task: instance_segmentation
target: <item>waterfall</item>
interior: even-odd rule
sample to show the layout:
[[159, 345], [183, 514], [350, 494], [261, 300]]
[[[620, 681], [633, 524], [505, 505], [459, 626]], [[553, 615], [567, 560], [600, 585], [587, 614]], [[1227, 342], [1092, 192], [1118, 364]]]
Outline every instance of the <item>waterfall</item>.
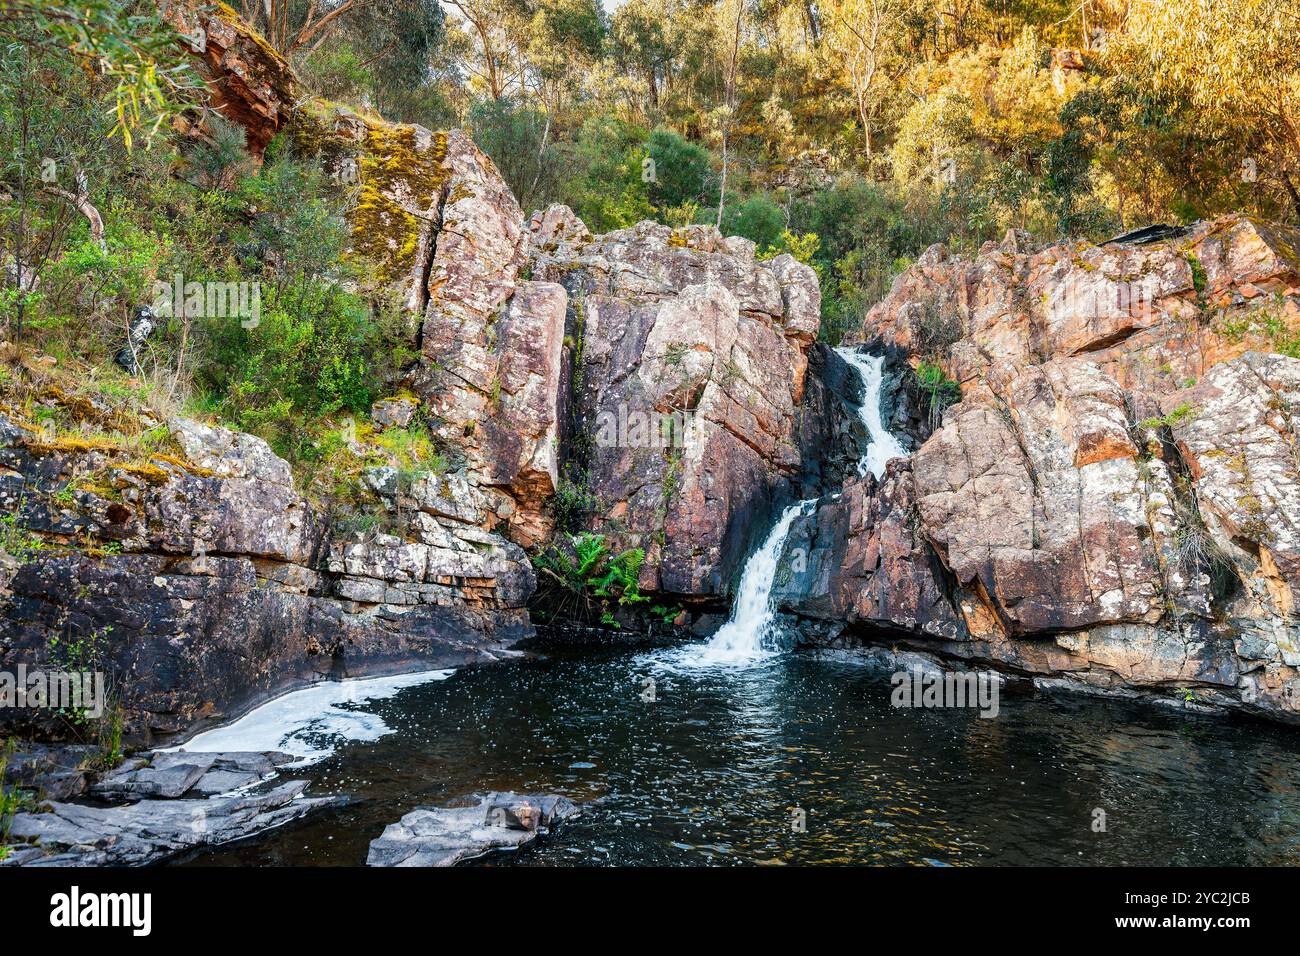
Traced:
[[774, 631], [775, 615], [771, 606], [770, 597], [784, 544], [794, 519], [815, 503], [815, 499], [808, 499], [787, 507], [756, 553], [749, 558], [743, 570], [737, 599], [731, 617], [699, 652], [699, 663], [741, 663], [761, 658], [777, 650]]
[[895, 457], [901, 457], [907, 454], [899, 442], [884, 426], [881, 418], [880, 399], [883, 374], [884, 357], [860, 353], [850, 347], [841, 347], [834, 350], [858, 372], [863, 384], [863, 393], [859, 416], [868, 433], [870, 443], [866, 454], [859, 462], [859, 474], [864, 475], [869, 471], [878, 479], [882, 477], [887, 461]]
[[[705, 645], [694, 645], [685, 652], [690, 664], [731, 664], [754, 662], [779, 651], [775, 612], [772, 606], [771, 593], [787, 536], [796, 517], [811, 510], [818, 499], [806, 499], [786, 508], [759, 548], [747, 561], [742, 573], [738, 596], [730, 618]], [[858, 464], [859, 475], [870, 472], [880, 479], [890, 458], [907, 455], [897, 439], [884, 427], [880, 412], [880, 397], [884, 357], [862, 354], [846, 347], [834, 350], [858, 372], [864, 386], [859, 414], [870, 438], [868, 450]]]

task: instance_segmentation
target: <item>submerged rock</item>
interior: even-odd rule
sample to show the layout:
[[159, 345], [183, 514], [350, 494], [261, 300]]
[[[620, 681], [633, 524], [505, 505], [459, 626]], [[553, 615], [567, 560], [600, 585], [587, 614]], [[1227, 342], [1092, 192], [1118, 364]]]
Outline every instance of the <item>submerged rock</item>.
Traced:
[[421, 807], [403, 816], [399, 822], [387, 826], [381, 836], [371, 842], [366, 865], [379, 867], [450, 866], [497, 849], [517, 849], [529, 843], [561, 821], [577, 814], [580, 808], [564, 797], [557, 795], [519, 795], [511, 793], [493, 793], [478, 798], [473, 806], [445, 808]]

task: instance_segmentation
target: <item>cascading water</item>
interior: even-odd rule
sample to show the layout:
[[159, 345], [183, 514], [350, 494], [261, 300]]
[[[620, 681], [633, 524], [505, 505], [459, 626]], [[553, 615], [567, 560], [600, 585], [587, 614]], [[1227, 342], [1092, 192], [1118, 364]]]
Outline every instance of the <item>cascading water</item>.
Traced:
[[834, 350], [849, 364], [855, 368], [862, 380], [864, 389], [859, 414], [871, 440], [867, 452], [859, 462], [859, 474], [864, 475], [869, 471], [878, 479], [882, 477], [886, 464], [890, 459], [908, 454], [895, 437], [885, 427], [881, 419], [880, 398], [883, 375], [884, 357], [860, 353], [849, 347], [841, 347]]
[[730, 619], [717, 631], [709, 643], [700, 648], [696, 660], [701, 663], [743, 663], [764, 657], [776, 650], [773, 631], [775, 615], [771, 606], [770, 597], [784, 543], [794, 519], [814, 503], [814, 498], [787, 507], [758, 550], [746, 563], [741, 578], [738, 597]]
[[[786, 508], [758, 550], [748, 560], [742, 573], [738, 597], [731, 616], [707, 644], [687, 649], [689, 662], [696, 664], [731, 664], [754, 662], [777, 651], [776, 616], [770, 598], [784, 544], [795, 518], [811, 509], [818, 499], [806, 499]], [[858, 372], [863, 384], [863, 394], [859, 414], [871, 440], [867, 451], [858, 464], [859, 475], [870, 472], [880, 479], [889, 458], [907, 455], [900, 443], [883, 425], [880, 409], [880, 395], [883, 378], [883, 356], [860, 354], [848, 346], [834, 350]]]

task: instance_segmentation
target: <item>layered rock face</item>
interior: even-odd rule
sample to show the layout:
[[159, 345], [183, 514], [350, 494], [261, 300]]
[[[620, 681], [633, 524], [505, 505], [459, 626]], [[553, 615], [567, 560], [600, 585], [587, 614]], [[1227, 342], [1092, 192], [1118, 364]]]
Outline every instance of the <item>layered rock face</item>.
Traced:
[[[452, 476], [429, 476], [404, 489], [382, 468], [368, 474], [373, 510], [398, 516], [394, 533], [334, 538], [327, 521], [295, 491], [288, 467], [258, 438], [182, 419], [169, 426], [185, 456], [140, 454], [106, 444], [42, 440], [40, 435], [0, 419], [0, 508], [42, 538], [41, 547], [8, 569], [0, 628], [0, 670], [100, 669], [113, 680], [130, 736], [137, 739], [184, 730], [197, 721], [225, 719], [297, 683], [330, 675], [377, 673], [482, 662], [531, 632], [523, 606], [533, 587], [532, 568], [518, 547], [484, 529], [490, 518], [482, 500]], [[6, 719], [38, 721], [42, 711], [5, 708]]]
[[868, 316], [860, 337], [944, 365], [962, 384], [962, 400], [943, 414], [942, 426], [906, 461], [894, 461], [882, 482], [856, 482], [791, 534], [791, 547], [808, 547], [808, 566], [784, 588], [786, 607], [825, 622], [819, 633], [837, 636], [839, 621], [942, 654], [1127, 693], [1155, 693], [1300, 719], [1300, 622], [1294, 610], [1300, 455], [1295, 427], [1300, 361], [1268, 349], [1292, 348], [1300, 305], [1300, 263], [1292, 252], [1297, 237], [1237, 218], [1197, 225], [1183, 238], [1146, 246], [1058, 246], [1030, 255], [1014, 235], [965, 262], [936, 247], [927, 252]]
[[570, 492], [580, 499], [582, 525], [607, 535], [614, 550], [641, 547], [647, 556], [640, 573], [642, 589], [704, 598], [724, 595], [741, 559], [763, 528], [776, 503], [796, 491], [803, 462], [795, 430], [810, 349], [819, 325], [820, 296], [815, 272], [785, 254], [766, 262], [756, 261], [753, 244], [701, 225], [675, 229], [649, 222], [596, 237], [565, 207], [551, 207], [532, 218], [530, 264], [534, 279], [559, 282], [569, 295], [564, 354], [568, 385], [564, 464]]
[[528, 239], [521, 210], [491, 161], [460, 132], [449, 134], [447, 160], [449, 175], [429, 267], [421, 342], [423, 361], [418, 383], [437, 436], [465, 450], [470, 470], [501, 499], [498, 510], [516, 541], [529, 546], [542, 542], [552, 530], [546, 502], [556, 489], [561, 358], [567, 297], [562, 285], [523, 278]]
[[528, 242], [523, 213], [494, 164], [462, 131], [436, 132], [361, 116], [343, 107], [312, 104], [297, 117], [292, 133], [301, 150], [318, 155], [331, 175], [359, 180], [357, 204], [351, 213], [353, 258], [390, 287], [416, 320], [420, 362], [412, 369], [409, 384], [420, 399], [422, 418], [475, 488], [481, 490], [495, 519], [514, 541], [530, 548], [546, 540], [553, 528], [549, 500], [556, 490], [563, 339], [567, 298], [563, 286], [525, 277]]
[[[759, 263], [752, 244], [704, 226], [675, 230], [649, 222], [596, 238], [567, 207], [553, 206], [527, 220], [492, 162], [460, 131], [432, 134], [413, 128], [380, 129], [373, 121], [335, 115], [329, 126], [357, 146], [362, 173], [382, 169], [387, 177], [363, 188], [354, 231], [357, 249], [386, 264], [420, 318], [420, 362], [411, 379], [424, 416], [504, 533], [524, 548], [542, 547], [556, 531], [555, 499], [565, 471], [569, 494], [583, 503], [569, 523], [606, 534], [611, 550], [643, 548], [642, 589], [705, 597], [723, 595], [756, 529], [779, 498], [788, 497], [800, 473], [802, 456], [794, 433], [810, 346], [818, 331], [820, 298], [815, 272], [786, 255]], [[358, 121], [365, 131], [347, 132]]]
[[[295, 80], [287, 65], [225, 6], [206, 12], [181, 2], [163, 11], [190, 38], [215, 106], [243, 128], [255, 156], [279, 130], [355, 195], [349, 256], [410, 313], [419, 355], [399, 396], [375, 406], [375, 424], [428, 427], [451, 473], [408, 475], [387, 467], [369, 470], [353, 517], [378, 518], [384, 533], [349, 534], [296, 490], [289, 468], [260, 439], [193, 421], [170, 422], [171, 438], [184, 454], [159, 456], [123, 443], [50, 441], [12, 412], [0, 425], [0, 504], [42, 541], [39, 551], [0, 565], [0, 667], [57, 667], [70, 645], [92, 651], [117, 682], [129, 735], [144, 739], [230, 716], [297, 683], [339, 671], [354, 675], [483, 660], [532, 631], [524, 607], [536, 582], [523, 548], [543, 548], [555, 534], [562, 465], [586, 506], [574, 520], [608, 535], [611, 552], [643, 547], [642, 588], [719, 603], [774, 506], [797, 493], [805, 459], [821, 454], [816, 423], [798, 409], [820, 309], [816, 275], [787, 255], [760, 263], [752, 244], [705, 227], [675, 230], [649, 223], [596, 238], [563, 206], [526, 218], [493, 163], [461, 131], [433, 132], [321, 102], [295, 101]], [[665, 444], [658, 426], [675, 424]]]
[[185, 0], [156, 0], [160, 15], [181, 34], [182, 40], [197, 59], [197, 69], [208, 88], [208, 106], [220, 116], [245, 129], [247, 148], [254, 159], [259, 160], [273, 137], [290, 119], [297, 97], [297, 81], [289, 64], [226, 4], [202, 5]]
[[1177, 239], [1144, 245], [1065, 243], [1036, 252], [1024, 251], [1025, 237], [1010, 232], [1002, 243], [987, 243], [976, 258], [964, 261], [939, 244], [926, 251], [895, 283], [889, 295], [869, 312], [860, 332], [845, 341], [880, 342], [917, 357], [943, 349], [947, 371], [962, 384], [980, 378], [992, 364], [1040, 364], [1056, 358], [1085, 356], [1125, 388], [1164, 394], [1237, 354], [1270, 347], [1268, 329], [1300, 322], [1296, 293], [1296, 236], [1291, 232], [1239, 216], [1199, 223]]

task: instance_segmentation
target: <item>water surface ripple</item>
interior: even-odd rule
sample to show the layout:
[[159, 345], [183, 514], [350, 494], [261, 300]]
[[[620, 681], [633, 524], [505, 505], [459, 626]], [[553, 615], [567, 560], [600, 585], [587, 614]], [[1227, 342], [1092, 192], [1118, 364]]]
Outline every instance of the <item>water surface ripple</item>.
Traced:
[[[784, 654], [748, 668], [676, 668], [660, 654], [610, 653], [553, 656], [473, 669], [357, 705], [377, 715], [392, 731], [378, 740], [347, 743], [317, 764], [293, 772], [314, 781], [310, 792], [350, 794], [353, 805], [251, 841], [203, 853], [192, 862], [210, 864], [361, 864], [370, 840], [417, 804], [441, 805], [483, 790], [553, 791], [590, 804], [583, 816], [521, 854], [488, 857], [493, 865], [772, 864], [1300, 864], [1300, 733], [1263, 724], [1194, 717], [1092, 699], [1002, 696], [1000, 716], [981, 720], [974, 711], [893, 709], [888, 675], [851, 663]], [[1107, 833], [1093, 831], [1094, 808], [1106, 812]], [[806, 833], [791, 827], [796, 808], [806, 814]], [[654, 701], [646, 701], [647, 677], [653, 678]]]

